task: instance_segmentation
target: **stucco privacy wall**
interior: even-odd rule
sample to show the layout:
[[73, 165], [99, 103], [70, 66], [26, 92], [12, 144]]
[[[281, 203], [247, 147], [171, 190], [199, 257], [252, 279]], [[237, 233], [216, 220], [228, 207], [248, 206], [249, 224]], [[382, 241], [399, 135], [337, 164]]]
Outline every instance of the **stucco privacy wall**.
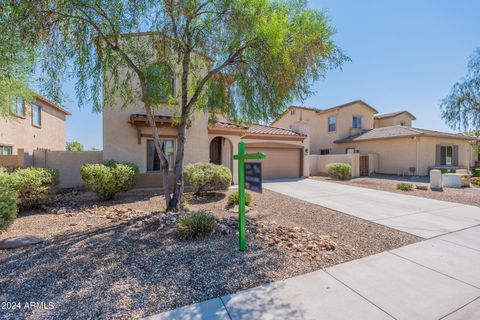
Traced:
[[59, 188], [73, 188], [80, 187], [84, 185], [80, 175], [80, 168], [82, 164], [89, 163], [101, 163], [103, 160], [103, 155], [102, 151], [87, 151], [81, 152], [59, 151], [55, 151], [38, 149], [33, 152], [33, 165], [36, 167], [45, 167], [57, 169], [59, 172]]
[[378, 173], [393, 174], [401, 174], [403, 169], [407, 174], [409, 167], [417, 167], [417, 160], [416, 156], [417, 144], [417, 140], [412, 137], [408, 137], [406, 138], [400, 138], [388, 139], [346, 143], [341, 144], [342, 148], [354, 148], [362, 154], [378, 154]]
[[329, 155], [309, 155], [310, 171], [310, 175], [323, 175], [328, 173], [326, 166], [332, 163], [349, 163], [352, 167], [352, 177], [356, 177], [360, 176], [360, 159], [359, 161], [360, 154], [333, 154]]
[[0, 118], [0, 144], [12, 146], [13, 154], [17, 153], [18, 148], [22, 148], [26, 152], [31, 153], [38, 148], [44, 148], [54, 150], [65, 150], [66, 141], [65, 134], [65, 125], [66, 115], [58, 110], [53, 108], [40, 100], [35, 101], [41, 108], [41, 127], [32, 126], [31, 111], [31, 105], [26, 102], [25, 109], [25, 118], [15, 116], [4, 118]]

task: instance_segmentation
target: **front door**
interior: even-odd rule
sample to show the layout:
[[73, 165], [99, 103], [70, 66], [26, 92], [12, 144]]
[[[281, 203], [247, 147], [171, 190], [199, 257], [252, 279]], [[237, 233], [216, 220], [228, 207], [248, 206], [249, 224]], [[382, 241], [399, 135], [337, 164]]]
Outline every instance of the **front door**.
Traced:
[[213, 139], [210, 144], [210, 162], [216, 164], [220, 164], [222, 163], [221, 154], [222, 153], [221, 146], [222, 139], [221, 137], [217, 137]]

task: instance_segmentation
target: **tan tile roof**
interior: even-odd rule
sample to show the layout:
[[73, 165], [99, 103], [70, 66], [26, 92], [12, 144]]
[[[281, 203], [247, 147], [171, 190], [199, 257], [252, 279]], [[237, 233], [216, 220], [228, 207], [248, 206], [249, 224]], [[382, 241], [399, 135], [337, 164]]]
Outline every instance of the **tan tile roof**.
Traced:
[[374, 112], [378, 113], [378, 111], [374, 108], [362, 100], [356, 100], [349, 102], [339, 105], [325, 109], [316, 108], [314, 107], [296, 106], [292, 105], [289, 109], [295, 108], [308, 110], [315, 111], [319, 113], [329, 112], [330, 111], [342, 108], [349, 106], [353, 104], [359, 103], [363, 104], [374, 111]]
[[217, 121], [213, 126], [214, 128], [231, 129], [244, 129], [246, 134], [262, 134], [266, 135], [287, 136], [293, 136], [304, 137], [305, 135], [300, 134], [294, 131], [287, 129], [258, 124], [248, 125], [240, 126], [242, 125], [237, 125], [231, 122], [227, 122]]
[[382, 119], [387, 118], [394, 117], [401, 114], [406, 113], [412, 117], [414, 121], [416, 118], [416, 117], [408, 111], [404, 110], [405, 111], [391, 112], [393, 113], [379, 114], [375, 115], [374, 118], [378, 119]]
[[341, 143], [361, 141], [383, 139], [404, 137], [413, 136], [418, 136], [422, 135], [427, 136], [432, 136], [445, 137], [468, 140], [476, 140], [476, 137], [468, 136], [463, 134], [453, 133], [449, 133], [424, 129], [414, 128], [402, 126], [392, 126], [388, 127], [385, 127], [368, 130], [358, 134], [334, 141], [336, 143]]

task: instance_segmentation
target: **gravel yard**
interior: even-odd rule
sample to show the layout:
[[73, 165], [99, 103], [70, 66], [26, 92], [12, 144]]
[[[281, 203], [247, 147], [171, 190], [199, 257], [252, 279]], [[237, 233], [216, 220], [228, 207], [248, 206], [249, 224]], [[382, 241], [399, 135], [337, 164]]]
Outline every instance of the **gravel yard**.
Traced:
[[428, 179], [423, 177], [412, 180], [407, 177], [403, 177], [384, 175], [373, 175], [375, 176], [358, 178], [345, 181], [336, 180], [323, 176], [317, 176], [311, 177], [311, 179], [328, 181], [373, 189], [404, 194], [434, 199], [459, 203], [469, 205], [480, 206], [480, 187], [471, 185], [473, 187], [460, 189], [452, 188], [446, 188], [442, 191], [423, 190], [416, 189], [409, 191], [404, 191], [396, 189], [396, 184], [400, 182], [407, 182], [420, 185], [429, 186]]
[[[70, 318], [93, 319], [128, 319], [141, 317], [274, 281], [284, 279], [332, 265], [398, 247], [421, 240], [420, 238], [266, 190], [263, 194], [255, 194], [248, 216], [249, 227], [248, 252], [240, 253], [237, 248], [236, 219], [237, 214], [226, 208], [227, 199], [224, 193], [198, 198], [190, 194], [186, 196], [190, 210], [208, 210], [218, 217], [217, 231], [209, 237], [192, 240], [181, 240], [176, 233], [176, 215], [163, 214], [163, 197], [154, 191], [137, 191], [122, 195], [112, 202], [100, 202], [88, 193], [62, 195], [56, 204], [20, 216], [7, 232], [0, 234], [0, 239], [21, 235], [38, 235], [46, 239], [43, 243], [29, 247], [0, 251], [0, 302], [20, 303], [21, 308], [14, 310], [1, 309], [0, 314], [1, 319], [66, 319]], [[37, 302], [37, 308], [25, 308], [25, 302]]]

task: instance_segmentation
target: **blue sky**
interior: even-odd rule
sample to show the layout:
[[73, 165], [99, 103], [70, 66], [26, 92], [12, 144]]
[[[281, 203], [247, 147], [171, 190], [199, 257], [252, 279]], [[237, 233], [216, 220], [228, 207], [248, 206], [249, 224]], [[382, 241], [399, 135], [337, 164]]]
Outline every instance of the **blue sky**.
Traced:
[[[468, 58], [480, 44], [480, 1], [466, 0], [332, 0], [311, 0], [308, 5], [326, 11], [337, 30], [334, 39], [352, 60], [344, 65], [343, 69], [329, 72], [326, 78], [313, 84], [315, 94], [302, 104], [309, 106], [325, 108], [358, 99], [362, 99], [383, 113], [407, 109], [417, 117], [413, 126], [444, 131], [451, 131], [441, 118], [439, 108], [440, 100], [448, 94], [452, 85], [466, 74], [466, 65]], [[64, 105], [74, 114], [67, 120], [67, 141], [78, 140], [88, 148], [94, 147], [102, 149], [102, 123], [101, 114], [93, 113], [90, 108], [77, 109], [72, 85], [67, 85], [65, 92], [70, 96]]]

